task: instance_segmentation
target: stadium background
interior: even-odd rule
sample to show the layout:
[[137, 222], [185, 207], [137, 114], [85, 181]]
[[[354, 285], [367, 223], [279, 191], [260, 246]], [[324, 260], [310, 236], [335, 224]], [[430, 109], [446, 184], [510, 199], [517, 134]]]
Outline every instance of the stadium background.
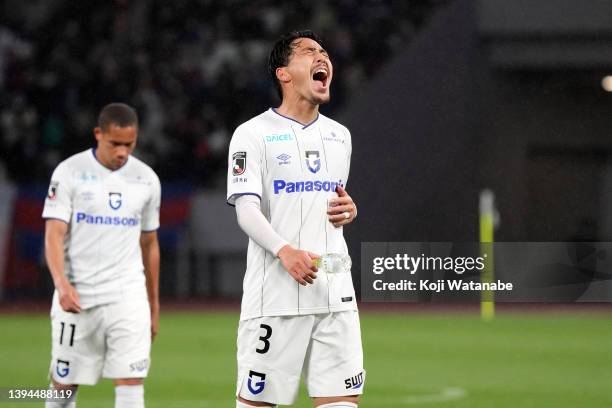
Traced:
[[[310, 27], [323, 35], [335, 66], [332, 103], [321, 110], [351, 128], [354, 148], [348, 191], [359, 205], [359, 220], [345, 230], [355, 265], [353, 273], [358, 288], [360, 243], [370, 241], [474, 241], [478, 239], [478, 194], [485, 186], [495, 192], [501, 223], [495, 237], [502, 241], [609, 241], [612, 236], [612, 138], [612, 94], [604, 89], [605, 76], [612, 73], [612, 5], [609, 1], [530, 0], [314, 1], [278, 2], [268, 1], [35, 1], [4, 1], [0, 6], [0, 305], [0, 387], [44, 387], [50, 346], [47, 311], [52, 290], [42, 253], [42, 205], [52, 169], [66, 156], [94, 145], [92, 129], [98, 109], [107, 102], [124, 101], [136, 106], [142, 120], [137, 155], [153, 166], [162, 179], [162, 305], [164, 312], [160, 336], [155, 345], [153, 370], [147, 382], [148, 407], [231, 406], [234, 369], [234, 342], [246, 240], [224, 200], [226, 151], [233, 127], [277, 102], [264, 66], [272, 40], [288, 29]], [[503, 307], [494, 322], [480, 322], [477, 305], [361, 305], [368, 381], [363, 406], [495, 407], [603, 407], [612, 405], [612, 373], [610, 309], [607, 305], [514, 305]], [[82, 390], [80, 406], [109, 406], [113, 394], [108, 381], [99, 387]], [[303, 393], [297, 406], [310, 406]]]

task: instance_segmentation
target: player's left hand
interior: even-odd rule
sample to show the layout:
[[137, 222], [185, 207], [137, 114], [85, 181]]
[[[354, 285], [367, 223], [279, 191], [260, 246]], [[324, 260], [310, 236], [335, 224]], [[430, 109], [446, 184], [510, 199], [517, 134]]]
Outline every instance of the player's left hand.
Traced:
[[329, 199], [329, 206], [327, 211], [329, 220], [336, 228], [343, 226], [352, 222], [355, 218], [357, 214], [357, 209], [355, 204], [344, 188], [339, 185], [336, 190], [338, 197]]

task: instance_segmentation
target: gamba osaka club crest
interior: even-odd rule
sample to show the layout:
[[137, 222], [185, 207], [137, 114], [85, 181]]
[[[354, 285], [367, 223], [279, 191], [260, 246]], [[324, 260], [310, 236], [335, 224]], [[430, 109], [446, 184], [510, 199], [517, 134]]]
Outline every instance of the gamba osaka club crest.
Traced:
[[246, 170], [246, 152], [237, 152], [233, 154], [232, 159], [232, 174], [235, 176], [243, 175]]
[[254, 395], [260, 394], [264, 390], [265, 386], [265, 381], [266, 375], [262, 373], [257, 372], [250, 370], [247, 383], [248, 390]]
[[321, 166], [321, 163], [319, 151], [307, 151], [305, 152], [306, 158], [306, 164], [308, 168], [312, 173], [316, 173], [320, 170]]
[[70, 364], [69, 361], [61, 360], [62, 359], [57, 359], [56, 368], [56, 372], [58, 376], [63, 378], [65, 377], [69, 374], [70, 368], [69, 369]]
[[120, 208], [122, 204], [122, 194], [119, 192], [109, 192], [109, 206], [114, 210], [116, 210]]

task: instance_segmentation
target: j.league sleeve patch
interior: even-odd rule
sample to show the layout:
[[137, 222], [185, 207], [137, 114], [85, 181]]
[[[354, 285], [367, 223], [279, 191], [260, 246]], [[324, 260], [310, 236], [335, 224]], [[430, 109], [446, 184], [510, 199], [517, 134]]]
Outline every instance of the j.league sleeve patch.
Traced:
[[232, 165], [232, 172], [234, 176], [238, 176], [243, 174], [245, 172], [246, 168], [246, 152], [237, 152], [232, 155], [233, 160]]

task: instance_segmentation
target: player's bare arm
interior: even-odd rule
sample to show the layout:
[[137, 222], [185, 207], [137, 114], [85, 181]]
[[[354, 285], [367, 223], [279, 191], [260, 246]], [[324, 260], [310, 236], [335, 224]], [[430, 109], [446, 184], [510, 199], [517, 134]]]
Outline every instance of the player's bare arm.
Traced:
[[79, 313], [81, 309], [79, 296], [75, 288], [68, 280], [64, 272], [64, 243], [68, 228], [68, 224], [60, 220], [48, 219], [45, 224], [45, 239], [44, 243], [45, 249], [45, 258], [53, 280], [55, 288], [58, 292], [60, 304], [64, 311], [74, 313]]
[[338, 186], [336, 191], [339, 197], [330, 199], [330, 205], [327, 212], [330, 221], [337, 228], [351, 223], [355, 218], [357, 214], [357, 207], [350, 196], [342, 186]]
[[145, 272], [147, 293], [151, 310], [151, 334], [153, 340], [158, 332], [159, 324], [159, 315], [160, 311], [159, 296], [159, 287], [160, 253], [158, 240], [156, 231], [141, 232], [140, 244], [142, 252], [143, 261]]
[[312, 284], [316, 278], [317, 267], [313, 264], [312, 260], [320, 258], [320, 256], [311, 252], [293, 248], [289, 245], [286, 245], [280, 249], [277, 255], [283, 266], [294, 279], [299, 283], [304, 286], [308, 284]]

